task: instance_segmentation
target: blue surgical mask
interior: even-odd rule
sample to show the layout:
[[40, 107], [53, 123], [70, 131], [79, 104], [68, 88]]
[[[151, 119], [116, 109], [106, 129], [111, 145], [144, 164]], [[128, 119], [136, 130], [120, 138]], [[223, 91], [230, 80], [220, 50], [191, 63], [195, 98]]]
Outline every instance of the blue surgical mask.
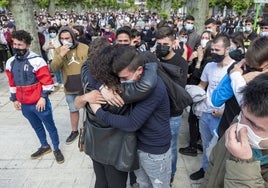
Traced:
[[189, 31], [193, 30], [193, 24], [186, 24], [185, 27], [186, 30]]
[[179, 40], [185, 44], [187, 43], [187, 38], [182, 38]]
[[55, 38], [57, 34], [53, 32], [51, 33], [49, 33], [49, 35], [51, 38]]

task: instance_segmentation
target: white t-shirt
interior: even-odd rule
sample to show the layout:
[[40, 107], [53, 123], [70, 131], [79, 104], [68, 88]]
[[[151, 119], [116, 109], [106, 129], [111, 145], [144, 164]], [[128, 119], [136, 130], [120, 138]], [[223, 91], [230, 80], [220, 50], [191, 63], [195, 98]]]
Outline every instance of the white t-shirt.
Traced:
[[218, 67], [218, 63], [212, 62], [206, 65], [203, 71], [201, 76], [201, 80], [204, 82], [208, 82], [207, 91], [206, 93], [207, 97], [206, 101], [203, 106], [203, 110], [202, 111], [207, 113], [211, 113], [215, 110], [220, 109], [224, 110], [224, 105], [217, 107], [213, 106], [212, 102], [211, 101], [212, 93], [213, 91], [217, 86], [227, 72], [227, 70], [232, 63], [231, 63], [228, 65], [223, 67], [219, 66]]

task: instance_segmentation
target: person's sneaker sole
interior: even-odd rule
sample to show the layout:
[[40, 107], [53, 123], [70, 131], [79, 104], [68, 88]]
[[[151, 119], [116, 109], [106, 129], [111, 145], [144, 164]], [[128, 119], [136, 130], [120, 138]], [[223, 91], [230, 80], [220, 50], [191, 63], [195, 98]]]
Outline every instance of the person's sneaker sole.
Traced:
[[64, 163], [65, 160], [59, 161], [56, 160], [57, 163], [60, 164]]
[[77, 136], [76, 137], [76, 138], [69, 142], [66, 141], [65, 144], [68, 145], [72, 144], [74, 141], [78, 139], [79, 135]]
[[35, 157], [32, 157], [31, 155], [31, 159], [37, 159], [47, 154], [52, 152], [51, 148], [50, 150], [48, 150], [40, 155]]
[[197, 153], [185, 153], [179, 152], [180, 154], [188, 156], [195, 157], [199, 154]]

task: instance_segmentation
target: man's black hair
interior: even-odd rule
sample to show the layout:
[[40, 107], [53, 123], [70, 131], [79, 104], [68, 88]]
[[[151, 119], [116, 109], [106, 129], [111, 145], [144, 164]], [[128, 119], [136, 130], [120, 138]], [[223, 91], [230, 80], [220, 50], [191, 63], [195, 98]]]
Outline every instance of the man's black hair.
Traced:
[[33, 40], [33, 39], [30, 34], [31, 33], [26, 32], [28, 31], [22, 30], [16, 30], [18, 31], [13, 31], [12, 34], [12, 38], [15, 39], [20, 40], [18, 41], [23, 41], [27, 44], [30, 45], [32, 40]]

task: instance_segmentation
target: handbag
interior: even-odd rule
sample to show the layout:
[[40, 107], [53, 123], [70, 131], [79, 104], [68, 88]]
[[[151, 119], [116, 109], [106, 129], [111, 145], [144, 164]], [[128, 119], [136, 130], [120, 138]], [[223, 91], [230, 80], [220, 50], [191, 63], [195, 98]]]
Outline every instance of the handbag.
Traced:
[[85, 153], [89, 155], [92, 159], [100, 163], [114, 166], [118, 170], [127, 172], [135, 170], [139, 168], [139, 164], [137, 150], [137, 141], [135, 132], [126, 132], [116, 128], [108, 127], [104, 128], [102, 127], [95, 126], [91, 118], [86, 118], [85, 141]]

